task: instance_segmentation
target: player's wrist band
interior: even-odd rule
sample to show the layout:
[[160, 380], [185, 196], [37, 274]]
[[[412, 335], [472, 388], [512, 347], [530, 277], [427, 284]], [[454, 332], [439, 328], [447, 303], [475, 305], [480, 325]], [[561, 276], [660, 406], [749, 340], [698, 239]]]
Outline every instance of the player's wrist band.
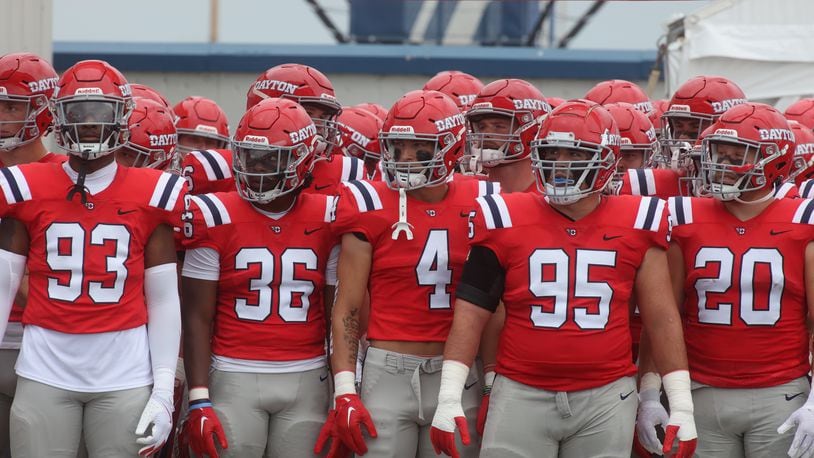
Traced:
[[190, 406], [193, 401], [203, 399], [209, 399], [209, 391], [207, 387], [198, 386], [196, 387], [191, 387], [189, 390], [189, 398]]

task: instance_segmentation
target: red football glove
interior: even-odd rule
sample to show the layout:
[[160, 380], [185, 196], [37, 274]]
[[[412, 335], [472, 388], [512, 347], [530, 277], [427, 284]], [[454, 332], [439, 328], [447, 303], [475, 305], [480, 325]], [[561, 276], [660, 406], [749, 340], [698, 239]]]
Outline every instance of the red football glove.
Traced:
[[326, 420], [321, 429], [314, 448], [314, 454], [320, 454], [329, 440], [332, 441], [327, 454], [327, 458], [350, 458], [351, 454], [350, 450], [346, 447], [337, 434], [335, 421], [336, 415], [336, 411], [332, 409], [328, 412]]
[[209, 399], [198, 399], [194, 401], [190, 401], [187, 416], [185, 420], [184, 431], [182, 443], [188, 442], [193, 451], [196, 455], [203, 456], [207, 455], [213, 458], [218, 458], [219, 456], [214, 440], [213, 434], [216, 436], [221, 449], [227, 449], [228, 445], [223, 428], [215, 412]]
[[647, 450], [645, 448], [641, 443], [638, 437], [638, 433], [634, 430], [633, 446], [633, 450], [636, 456], [640, 458], [651, 458], [652, 454]]
[[370, 437], [377, 438], [377, 432], [369, 413], [363, 404], [358, 394], [345, 394], [336, 397], [335, 431], [337, 435], [341, 440], [350, 450], [359, 455], [364, 455], [368, 450], [362, 434], [362, 425], [365, 426]]
[[490, 394], [485, 394], [482, 398], [481, 403], [479, 407], [477, 418], [476, 429], [478, 434], [482, 437], [483, 435], [488, 409], [490, 397]]

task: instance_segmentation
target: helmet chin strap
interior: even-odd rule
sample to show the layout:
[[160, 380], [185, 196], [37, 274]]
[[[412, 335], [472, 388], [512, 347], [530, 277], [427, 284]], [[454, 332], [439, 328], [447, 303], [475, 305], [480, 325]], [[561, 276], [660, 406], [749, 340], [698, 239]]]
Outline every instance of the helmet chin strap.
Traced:
[[764, 196], [756, 200], [750, 201], [745, 201], [740, 198], [740, 194], [733, 199], [737, 202], [750, 205], [763, 203], [769, 200], [774, 199], [777, 191], [777, 186], [773, 183], [771, 191]]
[[405, 233], [407, 240], [413, 240], [413, 235], [412, 230], [413, 226], [407, 220], [407, 198], [405, 188], [399, 188], [399, 220], [390, 227], [394, 229], [391, 236], [393, 240], [397, 240], [402, 232]]
[[79, 163], [78, 177], [76, 183], [72, 186], [67, 195], [67, 200], [72, 201], [74, 196], [78, 193], [80, 196], [80, 200], [83, 205], [88, 203], [87, 194], [89, 191], [85, 186], [85, 182], [87, 171], [87, 167], [86, 163], [88, 155], [91, 151], [85, 150], [82, 154], [82, 159]]

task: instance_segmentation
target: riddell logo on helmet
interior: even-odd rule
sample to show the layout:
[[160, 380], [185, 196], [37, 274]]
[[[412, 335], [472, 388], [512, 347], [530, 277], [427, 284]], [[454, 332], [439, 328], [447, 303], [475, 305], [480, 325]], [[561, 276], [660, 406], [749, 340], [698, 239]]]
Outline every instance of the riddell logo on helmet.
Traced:
[[389, 133], [402, 134], [414, 134], [414, 130], [412, 126], [393, 126], [389, 129]]
[[717, 129], [714, 133], [714, 135], [728, 136], [731, 137], [738, 137], [738, 134], [736, 130], [730, 129]]
[[210, 134], [218, 134], [217, 128], [207, 125], [197, 125], [194, 130], [196, 131], [205, 133]]
[[459, 126], [463, 126], [465, 122], [464, 118], [462, 114], [455, 114], [457, 115], [450, 116], [441, 120], [435, 121], [435, 124], [437, 131], [442, 132], [442, 131], [452, 129]]
[[674, 111], [690, 113], [691, 111], [690, 107], [687, 105], [670, 105], [668, 110], [666, 111]]
[[770, 128], [772, 129], [759, 129], [759, 133], [761, 140], [783, 140], [794, 141], [794, 134], [790, 130], [786, 129]]
[[518, 99], [513, 101], [516, 110], [541, 110], [549, 112], [551, 111], [550, 105], [546, 101], [537, 99]]
[[169, 146], [177, 144], [177, 134], [161, 134], [159, 135], [149, 135], [150, 146]]
[[244, 142], [248, 142], [262, 144], [267, 144], [269, 143], [267, 138], [262, 136], [248, 135], [246, 135], [243, 139]]
[[297, 85], [290, 83], [282, 81], [274, 80], [263, 80], [255, 82], [255, 90], [268, 90], [277, 91], [290, 94], [294, 94], [297, 88]]
[[298, 130], [294, 132], [289, 133], [291, 141], [294, 143], [299, 143], [304, 141], [308, 138], [317, 134], [316, 128], [314, 124], [309, 124], [309, 125]]
[[30, 91], [35, 93], [40, 92], [44, 92], [48, 90], [56, 88], [58, 82], [58, 78], [47, 78], [37, 81], [33, 81], [28, 83]]
[[711, 102], [711, 104], [715, 113], [722, 113], [733, 107], [747, 102], [747, 100], [741, 98], [739, 99], [732, 99], [724, 100], [720, 102]]
[[473, 111], [481, 109], [492, 109], [493, 105], [489, 102], [480, 102], [475, 104], [469, 109]]
[[87, 87], [89, 88], [79, 88], [75, 91], [75, 95], [102, 95], [104, 94], [101, 88], [91, 87]]

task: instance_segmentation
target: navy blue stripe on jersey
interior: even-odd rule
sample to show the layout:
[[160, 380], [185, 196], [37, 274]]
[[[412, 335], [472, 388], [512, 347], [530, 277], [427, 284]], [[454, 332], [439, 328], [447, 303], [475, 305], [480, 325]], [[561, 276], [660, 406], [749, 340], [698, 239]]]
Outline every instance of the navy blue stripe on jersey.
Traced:
[[200, 199], [207, 207], [212, 215], [215, 225], [219, 225], [223, 224], [223, 220], [219, 210], [213, 201], [208, 196], [204, 194], [196, 195], [196, 198]]
[[814, 187], [814, 179], [810, 180], [807, 180], [804, 185], [802, 190], [801, 195], [804, 198], [811, 198], [812, 187]]
[[678, 196], [674, 198], [675, 204], [675, 218], [676, 222], [680, 225], [686, 224], [686, 220], [684, 212], [683, 201], [683, 197]]
[[202, 157], [207, 161], [214, 173], [217, 179], [220, 180], [224, 179], [225, 177], [220, 165], [215, 158], [211, 152], [206, 150], [200, 150], [199, 152]]
[[809, 224], [811, 223], [811, 220], [812, 212], [814, 212], [814, 199], [806, 204], [806, 206], [802, 215], [801, 221], [804, 223]]
[[644, 228], [651, 228], [656, 215], [657, 208], [659, 203], [659, 199], [655, 198], [651, 198], [647, 211], [645, 220], [644, 224]]
[[356, 180], [352, 180], [348, 182], [348, 184], [354, 186], [359, 192], [363, 198], [366, 207], [366, 211], [371, 211], [375, 209], [373, 198], [367, 188], [360, 182]]
[[8, 168], [2, 167], [0, 170], [9, 184], [11, 191], [16, 202], [22, 202], [24, 199], [19, 186], [16, 179]]
[[350, 157], [350, 173], [348, 179], [350, 180], [354, 180], [358, 179], [358, 175], [359, 161], [354, 158]]
[[180, 176], [175, 174], [171, 174], [167, 181], [167, 183], [158, 204], [158, 208], [165, 208], [173, 191], [176, 184], [180, 178]]
[[494, 194], [494, 186], [492, 182], [486, 181], [485, 184], [485, 194], [488, 195]]
[[[648, 196], [649, 194], [647, 184], [647, 180], [644, 169], [634, 169], [637, 175], [639, 191], [639, 195], [644, 196]], [[647, 223], [645, 226], [647, 227]]]
[[483, 201], [486, 202], [491, 214], [496, 228], [504, 228], [504, 224], [499, 210], [497, 204], [494, 200], [492, 195], [482, 196]]

